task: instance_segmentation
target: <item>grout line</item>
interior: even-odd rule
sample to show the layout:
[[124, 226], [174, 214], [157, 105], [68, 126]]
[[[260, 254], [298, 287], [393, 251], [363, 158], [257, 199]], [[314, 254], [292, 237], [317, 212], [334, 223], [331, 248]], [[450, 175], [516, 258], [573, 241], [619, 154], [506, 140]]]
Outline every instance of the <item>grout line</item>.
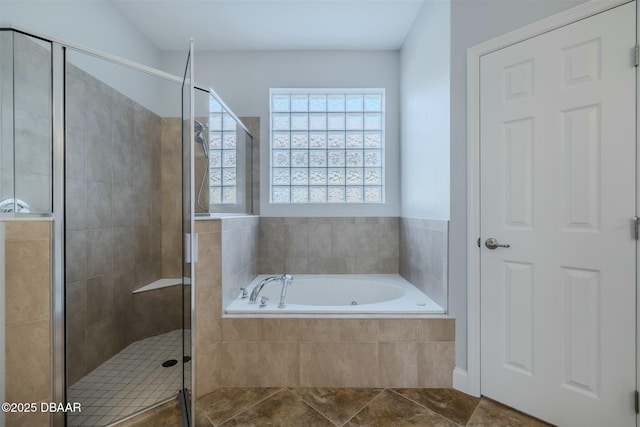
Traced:
[[[234, 415], [229, 418], [223, 421], [218, 425], [221, 425], [246, 412], [252, 408], [265, 401], [269, 399], [279, 393], [283, 390], [287, 389], [285, 388], [277, 388], [273, 393], [257, 401], [253, 404], [243, 410], [240, 411]], [[196, 404], [197, 406], [197, 402], [196, 400]]]
[[357, 411], [348, 419], [343, 423], [341, 427], [345, 425], [353, 418], [370, 404], [374, 400], [380, 396], [386, 389], [387, 388], [384, 388], [380, 390], [377, 395], [372, 398], [361, 408]]
[[[443, 415], [432, 409], [408, 397], [393, 389], [389, 389], [389, 390], [398, 395], [423, 408], [430, 411], [443, 418], [451, 422], [456, 425], [461, 426], [461, 425]], [[475, 410], [477, 408], [474, 408], [474, 412]]]
[[295, 393], [292, 392], [297, 399], [304, 405], [322, 417], [327, 420], [332, 424], [337, 427], [341, 427], [340, 425], [335, 422], [326, 415], [310, 405], [299, 396]]
[[465, 425], [467, 427], [473, 418], [476, 412], [480, 406], [481, 401], [485, 398], [483, 397], [481, 397], [478, 402], [478, 403], [474, 409], [474, 410], [469, 418], [469, 419]]
[[346, 425], [354, 418], [376, 400], [380, 398], [380, 396], [385, 392], [383, 391], [388, 390], [385, 388], [380, 391], [377, 396], [376, 396], [370, 400], [367, 404], [348, 419], [347, 419], [343, 425], [344, 426]]

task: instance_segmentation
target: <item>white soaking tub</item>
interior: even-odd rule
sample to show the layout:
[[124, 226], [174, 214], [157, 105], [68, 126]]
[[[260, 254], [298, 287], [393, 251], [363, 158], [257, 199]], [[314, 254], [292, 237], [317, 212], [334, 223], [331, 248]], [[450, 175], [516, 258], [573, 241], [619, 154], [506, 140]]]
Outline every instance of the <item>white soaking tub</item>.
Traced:
[[[281, 281], [273, 281], [264, 286], [255, 304], [249, 304], [249, 298], [242, 299], [241, 293], [226, 309], [226, 314], [298, 314], [303, 315], [326, 314], [365, 314], [369, 315], [382, 314], [444, 314], [444, 309], [398, 274], [360, 274], [340, 275], [294, 274], [292, 282], [287, 291], [284, 308], [278, 308], [282, 286]], [[248, 295], [261, 280], [276, 275], [258, 275], [247, 288]], [[264, 295], [269, 299], [265, 307], [260, 308], [260, 300]]]

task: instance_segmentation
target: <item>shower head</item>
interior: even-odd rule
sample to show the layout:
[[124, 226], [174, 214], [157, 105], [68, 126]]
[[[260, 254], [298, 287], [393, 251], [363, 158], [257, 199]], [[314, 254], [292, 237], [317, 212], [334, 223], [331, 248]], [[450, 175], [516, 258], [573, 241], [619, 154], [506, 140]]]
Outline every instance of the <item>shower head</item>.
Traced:
[[209, 149], [207, 141], [208, 141], [208, 127], [197, 120], [194, 120], [194, 136], [195, 142], [201, 145], [205, 156], [208, 160], [208, 154]]

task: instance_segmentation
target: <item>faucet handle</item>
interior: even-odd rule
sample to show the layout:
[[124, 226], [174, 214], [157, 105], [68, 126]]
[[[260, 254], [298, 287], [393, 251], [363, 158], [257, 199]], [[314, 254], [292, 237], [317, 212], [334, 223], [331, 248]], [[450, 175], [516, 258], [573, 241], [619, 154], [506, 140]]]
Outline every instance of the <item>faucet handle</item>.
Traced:
[[262, 308], [266, 307], [269, 300], [269, 298], [265, 296], [262, 296], [261, 298], [259, 307]]
[[242, 287], [241, 289], [240, 287], [241, 293], [242, 291], [241, 299], [245, 299], [248, 298], [248, 292], [246, 288]]

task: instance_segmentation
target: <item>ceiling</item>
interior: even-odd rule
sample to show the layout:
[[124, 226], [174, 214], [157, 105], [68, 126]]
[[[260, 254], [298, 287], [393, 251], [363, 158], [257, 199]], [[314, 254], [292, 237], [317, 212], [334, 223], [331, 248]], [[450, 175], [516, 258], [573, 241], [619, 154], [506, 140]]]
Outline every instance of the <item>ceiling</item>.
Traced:
[[184, 41], [193, 36], [198, 50], [232, 51], [237, 50], [392, 50], [400, 48], [424, 0], [192, 0], [111, 0], [122, 13], [136, 26], [161, 50], [184, 50]]

